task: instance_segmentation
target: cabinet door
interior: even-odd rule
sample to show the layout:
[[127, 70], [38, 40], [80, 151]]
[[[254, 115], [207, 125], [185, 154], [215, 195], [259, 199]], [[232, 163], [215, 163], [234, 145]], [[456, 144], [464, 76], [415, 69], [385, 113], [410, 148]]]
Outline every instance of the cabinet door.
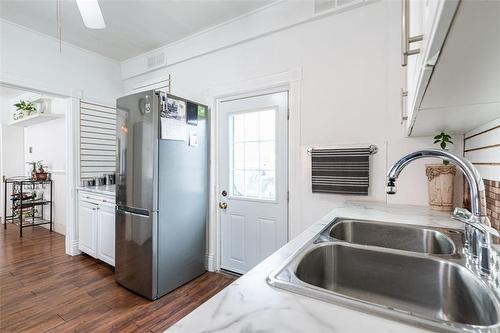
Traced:
[[114, 206], [100, 205], [98, 212], [98, 230], [97, 234], [98, 240], [97, 253], [97, 257], [107, 263], [114, 266], [115, 258], [115, 215]]
[[96, 258], [97, 238], [96, 240], [97, 224], [97, 205], [92, 203], [80, 200], [79, 202], [78, 215], [79, 245], [79, 249], [84, 252]]

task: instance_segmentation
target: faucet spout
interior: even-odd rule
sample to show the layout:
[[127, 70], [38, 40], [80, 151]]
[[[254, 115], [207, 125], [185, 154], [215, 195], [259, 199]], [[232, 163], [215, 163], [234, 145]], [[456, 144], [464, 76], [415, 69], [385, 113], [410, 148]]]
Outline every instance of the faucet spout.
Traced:
[[387, 194], [395, 194], [397, 189], [395, 184], [403, 168], [415, 160], [426, 157], [436, 157], [444, 160], [448, 160], [459, 168], [464, 175], [469, 185], [471, 205], [471, 213], [464, 209], [460, 208], [456, 208], [452, 216], [455, 220], [465, 223], [465, 239], [464, 246], [466, 250], [466, 255], [470, 258], [474, 264], [479, 266], [481, 276], [489, 277], [491, 272], [491, 235], [498, 237], [499, 233], [494, 229], [490, 227], [489, 221], [486, 215], [485, 194], [484, 184], [482, 178], [477, 170], [472, 163], [465, 159], [449, 152], [437, 149], [430, 148], [411, 153], [404, 156], [392, 166], [387, 175], [387, 185], [386, 190]]
[[473, 215], [477, 217], [486, 216], [485, 210], [482, 204], [484, 201], [483, 197], [485, 188], [482, 178], [476, 168], [467, 160], [461, 157], [446, 151], [432, 148], [417, 151], [404, 156], [392, 166], [387, 175], [387, 193], [392, 194], [396, 193], [396, 188], [395, 183], [401, 172], [406, 166], [415, 160], [427, 157], [431, 157], [440, 158], [444, 160], [448, 160], [455, 165], [461, 170], [468, 182], [470, 191], [471, 209]]

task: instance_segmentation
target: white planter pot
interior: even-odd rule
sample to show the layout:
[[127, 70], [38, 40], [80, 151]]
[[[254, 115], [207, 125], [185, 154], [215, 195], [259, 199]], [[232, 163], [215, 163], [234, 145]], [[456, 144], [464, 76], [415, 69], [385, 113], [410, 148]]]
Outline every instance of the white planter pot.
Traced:
[[426, 173], [428, 181], [428, 186], [429, 204], [432, 209], [440, 211], [452, 211], [454, 207], [453, 205], [454, 193], [454, 177], [456, 173], [456, 167], [453, 165], [434, 164], [432, 165], [426, 165]]

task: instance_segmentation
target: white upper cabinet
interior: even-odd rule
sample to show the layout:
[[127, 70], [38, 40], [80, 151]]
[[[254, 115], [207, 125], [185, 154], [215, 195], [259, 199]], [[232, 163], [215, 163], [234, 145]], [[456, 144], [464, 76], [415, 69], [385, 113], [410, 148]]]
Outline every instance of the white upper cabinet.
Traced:
[[425, 136], [432, 135], [442, 130], [457, 134], [462, 134], [476, 127], [500, 116], [500, 19], [500, 1], [452, 1], [446, 0], [424, 1], [410, 1], [409, 10], [410, 29], [409, 37], [422, 33], [423, 37], [422, 42], [410, 43], [410, 50], [420, 48], [420, 53], [409, 56], [406, 68], [408, 96], [403, 104], [408, 118], [406, 124], [407, 134], [413, 136]]

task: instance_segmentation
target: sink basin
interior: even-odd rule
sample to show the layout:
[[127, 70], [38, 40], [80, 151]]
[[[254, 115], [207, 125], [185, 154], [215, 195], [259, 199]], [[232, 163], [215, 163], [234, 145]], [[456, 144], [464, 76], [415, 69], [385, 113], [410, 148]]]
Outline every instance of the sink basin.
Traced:
[[351, 243], [375, 246], [431, 254], [452, 254], [456, 252], [454, 244], [450, 238], [441, 232], [432, 229], [379, 222], [372, 222], [353, 220], [341, 220], [330, 229], [329, 235], [334, 238]]
[[423, 317], [469, 325], [489, 326], [499, 323], [500, 308], [493, 297], [477, 278], [466, 269], [446, 261], [420, 257], [414, 257], [335, 244], [324, 243], [310, 251], [299, 261], [295, 274], [300, 281], [340, 295], [373, 304], [384, 306]]
[[268, 283], [279, 288], [332, 303], [338, 303], [351, 308], [405, 322], [421, 327], [454, 332], [500, 332], [500, 293], [486, 280], [480, 278], [470, 271], [461, 252], [462, 231], [450, 229], [413, 227], [409, 225], [402, 226], [381, 222], [336, 219], [328, 225], [268, 277]]

